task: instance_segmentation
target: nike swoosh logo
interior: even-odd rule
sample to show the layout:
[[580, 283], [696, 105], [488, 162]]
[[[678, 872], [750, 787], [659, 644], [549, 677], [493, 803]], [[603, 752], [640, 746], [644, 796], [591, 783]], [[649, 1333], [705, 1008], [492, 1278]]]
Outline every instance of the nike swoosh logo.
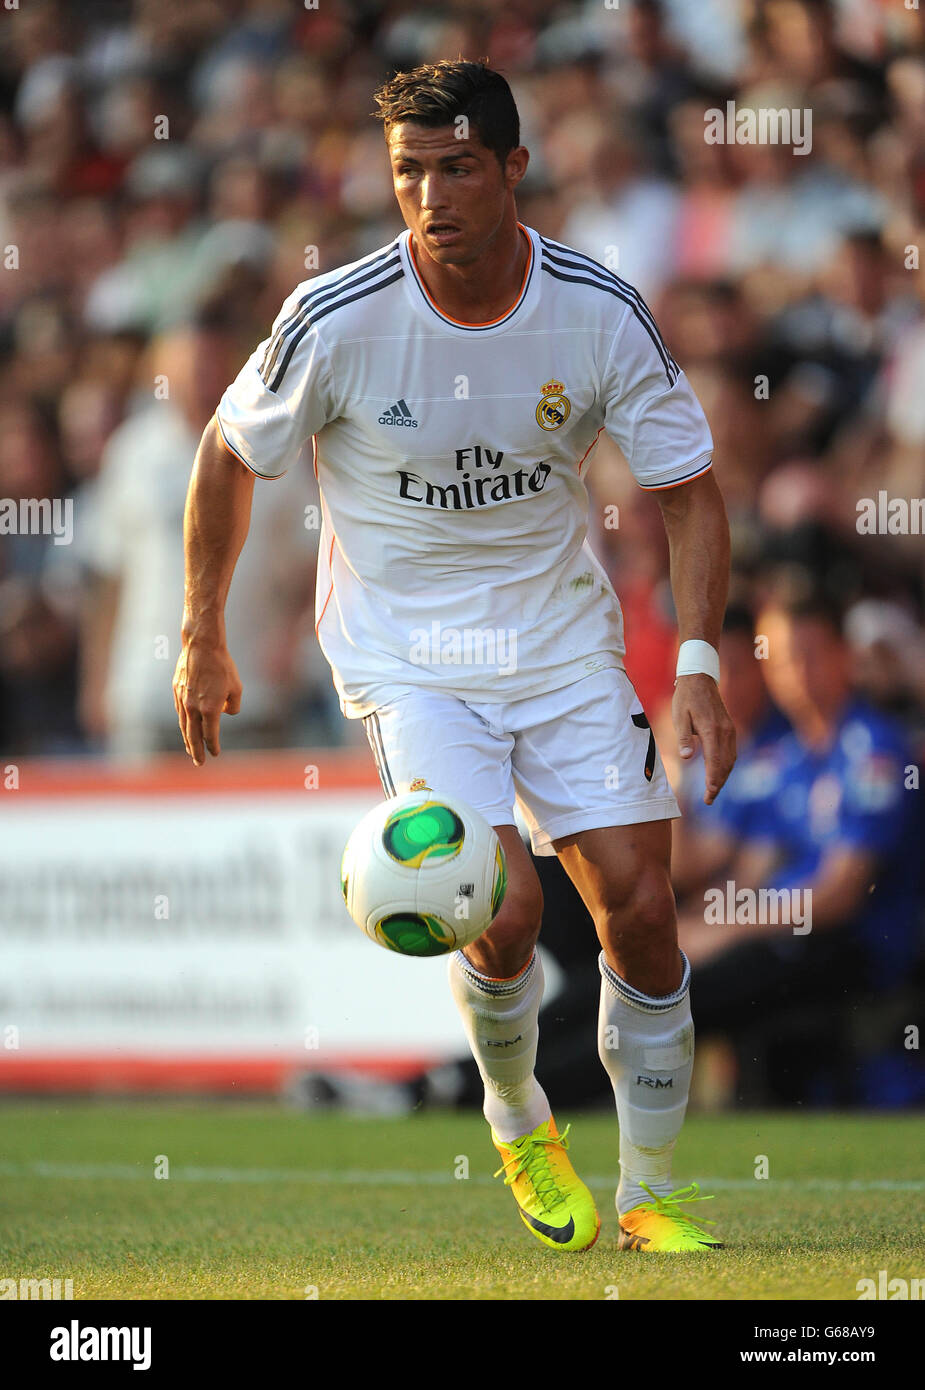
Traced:
[[574, 1220], [571, 1216], [566, 1227], [559, 1228], [554, 1227], [528, 1214], [521, 1209], [521, 1214], [525, 1222], [539, 1233], [560, 1244], [566, 1244], [573, 1238], [575, 1229]]

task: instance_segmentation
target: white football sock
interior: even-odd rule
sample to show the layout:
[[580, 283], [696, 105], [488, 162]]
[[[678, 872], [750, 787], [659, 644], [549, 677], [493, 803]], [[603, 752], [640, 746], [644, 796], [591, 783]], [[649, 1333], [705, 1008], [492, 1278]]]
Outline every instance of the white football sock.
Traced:
[[616, 1204], [621, 1215], [651, 1198], [639, 1184], [642, 1180], [655, 1192], [665, 1196], [672, 1190], [671, 1157], [687, 1108], [694, 1049], [694, 1031], [689, 1002], [690, 965], [682, 952], [684, 972], [680, 987], [671, 995], [651, 997], [640, 992], [618, 976], [607, 964], [602, 951], [599, 962], [602, 980], [599, 1022], [599, 1055], [614, 1088], [620, 1134], [620, 1178]]
[[534, 1075], [538, 1038], [537, 1018], [545, 984], [541, 962], [535, 951], [527, 967], [511, 980], [494, 979], [478, 972], [459, 950], [450, 957], [449, 976], [453, 996], [461, 1015], [468, 1040], [485, 1087], [484, 1116], [500, 1139], [510, 1141], [532, 1131], [551, 1115], [549, 1103]]

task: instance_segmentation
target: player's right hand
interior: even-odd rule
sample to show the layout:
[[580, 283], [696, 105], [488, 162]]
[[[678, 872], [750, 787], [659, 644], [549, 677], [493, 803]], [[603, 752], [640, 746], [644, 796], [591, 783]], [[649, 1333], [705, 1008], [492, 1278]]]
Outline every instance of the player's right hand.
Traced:
[[204, 765], [206, 748], [214, 757], [220, 754], [219, 728], [221, 713], [236, 715], [240, 708], [242, 685], [235, 665], [225, 644], [204, 644], [197, 642], [184, 643], [174, 676], [173, 689], [180, 729], [186, 750], [196, 766]]

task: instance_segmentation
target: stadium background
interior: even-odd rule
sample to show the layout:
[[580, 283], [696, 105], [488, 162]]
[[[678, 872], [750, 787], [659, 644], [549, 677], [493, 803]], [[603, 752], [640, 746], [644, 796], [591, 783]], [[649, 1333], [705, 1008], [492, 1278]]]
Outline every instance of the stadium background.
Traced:
[[[917, 259], [925, 243], [925, 19], [920, 11], [874, 0], [584, 4], [482, 0], [440, 4], [179, 0], [69, 4], [33, 0], [0, 14], [0, 497], [69, 500], [72, 535], [0, 533], [1, 934], [0, 1087], [10, 1092], [146, 1089], [279, 1092], [310, 1104], [402, 1105], [401, 1092], [361, 1078], [400, 1079], [458, 1053], [463, 1039], [437, 963], [404, 963], [373, 949], [345, 921], [336, 886], [340, 845], [378, 790], [362, 733], [342, 720], [313, 632], [312, 588], [317, 537], [311, 469], [258, 489], [254, 524], [231, 592], [228, 640], [245, 684], [242, 714], [223, 723], [223, 759], [196, 772], [181, 757], [169, 684], [176, 658], [182, 585], [181, 508], [197, 439], [224, 386], [262, 336], [294, 283], [374, 250], [401, 230], [370, 93], [391, 70], [447, 56], [487, 57], [511, 80], [532, 162], [517, 203], [523, 221], [608, 263], [640, 288], [708, 412], [733, 533], [733, 601], [753, 611], [769, 593], [825, 590], [844, 608], [856, 690], [903, 723], [917, 768], [925, 751], [925, 568], [920, 534], [859, 534], [859, 499], [925, 494], [925, 284]], [[914, 1105], [925, 1096], [919, 1052], [903, 1046], [904, 1028], [922, 1021], [921, 949], [913, 971], [853, 1001], [796, 1019], [793, 1045], [803, 1059], [826, 1037], [842, 1061], [799, 1095], [758, 1063], [746, 1091], [739, 1059], [719, 1048], [695, 1095], [701, 1107], [745, 1101]], [[637, 490], [617, 450], [602, 437], [590, 476], [593, 540], [624, 604], [631, 673], [675, 775], [665, 723], [676, 649], [658, 505]], [[706, 143], [704, 109], [740, 106], [812, 109], [813, 149]], [[577, 1033], [569, 1101], [606, 1100], [581, 1089], [598, 1062]], [[879, 1059], [889, 1084], [841, 1086]], [[921, 943], [921, 897], [913, 897], [907, 931]], [[418, 971], [432, 970], [434, 997], [422, 1009]], [[563, 886], [549, 883], [550, 917]], [[563, 898], [561, 921], [579, 915]]]

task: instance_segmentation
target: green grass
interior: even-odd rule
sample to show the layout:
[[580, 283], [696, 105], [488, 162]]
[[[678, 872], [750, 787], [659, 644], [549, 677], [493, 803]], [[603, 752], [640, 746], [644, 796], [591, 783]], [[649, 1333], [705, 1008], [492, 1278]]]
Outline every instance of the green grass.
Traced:
[[[388, 1121], [302, 1114], [253, 1105], [33, 1103], [0, 1104], [0, 1277], [72, 1277], [76, 1299], [304, 1299], [309, 1285], [324, 1299], [603, 1299], [617, 1287], [620, 1299], [856, 1299], [856, 1282], [881, 1270], [908, 1278], [925, 1276], [921, 1234], [925, 1220], [921, 1117], [804, 1115], [690, 1116], [679, 1144], [675, 1172], [678, 1182], [716, 1180], [716, 1201], [692, 1210], [714, 1216], [728, 1245], [723, 1252], [682, 1257], [656, 1257], [618, 1252], [613, 1201], [617, 1136], [615, 1120], [606, 1114], [557, 1116], [573, 1123], [573, 1158], [599, 1199], [604, 1228], [595, 1249], [580, 1256], [557, 1255], [540, 1247], [519, 1222], [511, 1195], [490, 1176], [498, 1164], [480, 1117], [422, 1115]], [[170, 1179], [154, 1179], [156, 1156], [169, 1158]], [[769, 1179], [754, 1179], [757, 1155], [768, 1157]], [[469, 1180], [452, 1176], [460, 1155], [469, 1158]]]

